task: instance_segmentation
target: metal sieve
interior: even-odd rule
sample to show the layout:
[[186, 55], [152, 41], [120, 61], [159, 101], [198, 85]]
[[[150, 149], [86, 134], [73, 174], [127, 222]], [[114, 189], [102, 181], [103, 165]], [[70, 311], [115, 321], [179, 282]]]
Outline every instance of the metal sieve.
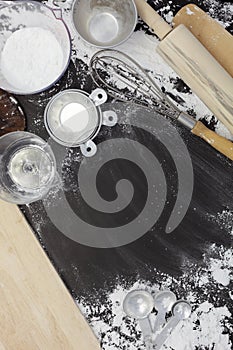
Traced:
[[51, 137], [58, 143], [67, 147], [80, 147], [82, 154], [88, 157], [92, 156], [96, 153], [97, 149], [96, 145], [92, 140], [96, 137], [102, 125], [113, 126], [117, 123], [117, 117], [115, 112], [111, 111], [101, 111], [100, 105], [107, 101], [107, 93], [102, 89], [95, 89], [90, 95], [82, 90], [70, 89], [59, 93], [52, 98], [45, 109], [44, 118], [46, 128]]

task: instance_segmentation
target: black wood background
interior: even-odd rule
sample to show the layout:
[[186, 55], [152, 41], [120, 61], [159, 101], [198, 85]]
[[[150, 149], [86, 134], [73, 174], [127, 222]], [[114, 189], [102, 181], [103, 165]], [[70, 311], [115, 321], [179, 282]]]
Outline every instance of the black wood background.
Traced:
[[[85, 298], [90, 302], [98, 298], [100, 303], [104, 301], [103, 286], [106, 293], [111, 292], [119, 279], [133, 281], [139, 278], [155, 282], [161, 279], [161, 274], [166, 273], [177, 278], [182, 274], [181, 265], [185, 258], [194, 263], [202, 265], [204, 251], [212, 242], [229, 248], [232, 244], [232, 239], [228, 232], [211, 220], [207, 214], [215, 216], [224, 210], [233, 210], [233, 187], [232, 182], [233, 172], [232, 163], [199, 139], [193, 136], [181, 126], [177, 127], [190, 153], [192, 159], [194, 172], [194, 189], [192, 201], [185, 217], [177, 229], [170, 236], [163, 233], [170, 209], [167, 208], [154, 228], [137, 241], [126, 246], [114, 249], [97, 249], [83, 246], [70, 240], [55, 228], [47, 217], [41, 201], [22, 208], [23, 212], [40, 240], [50, 259], [75, 299]], [[84, 89], [90, 93], [94, 86], [88, 73], [76, 74], [76, 65], [85, 68], [85, 63], [78, 60], [70, 63], [68, 70], [59, 82], [47, 92], [31, 96], [19, 96], [18, 98], [27, 116], [27, 130], [35, 133], [45, 139], [49, 138], [43, 123], [43, 113], [46, 105], [51, 97], [67, 86], [67, 79], [71, 80], [70, 88], [79, 88], [84, 82]], [[130, 173], [131, 164], [121, 164], [117, 159], [108, 172], [101, 173], [102, 179], [98, 185], [101, 192], [101, 186], [106, 186], [108, 174], [112, 172], [117, 174], [117, 169], [125, 166], [128, 170], [128, 179], [141, 179], [141, 185], [135, 190], [141, 203], [131, 203], [133, 209], [143, 206], [144, 192], [147, 187], [140, 174], [134, 167]], [[74, 194], [74, 187], [69, 185], [74, 183], [74, 175], [78, 170], [79, 162], [71, 160], [79, 155], [79, 150], [75, 149], [70, 155], [68, 164], [69, 174], [64, 180], [67, 189], [66, 194], [73, 206], [78, 199]], [[217, 286], [213, 286], [212, 292], [212, 298], [219, 294], [216, 305], [222, 306], [226, 304], [233, 314], [232, 302], [228, 295], [228, 291], [232, 288], [232, 284], [219, 290]], [[96, 139], [97, 143], [108, 137], [124, 137], [125, 130], [118, 125], [109, 136], [104, 127]], [[224, 1], [215, 2], [215, 17], [223, 21], [230, 18], [231, 14], [226, 14], [221, 11]], [[173, 0], [168, 2], [174, 14], [189, 1], [177, 1]], [[148, 140], [147, 134], [140, 133], [140, 142], [149, 147], [153, 150], [152, 140]], [[207, 11], [211, 8], [211, 1], [192, 1]], [[149, 1], [157, 10], [161, 9], [165, 4], [161, 1]], [[142, 29], [149, 32], [146, 26], [139, 22], [136, 30]], [[120, 221], [114, 215], [113, 222], [114, 226], [120, 225]], [[94, 214], [87, 211], [86, 220], [92, 219]], [[181, 296], [185, 297], [185, 289], [190, 287], [185, 285]], [[162, 152], [157, 158], [161, 160], [165, 156]], [[174, 165], [170, 164], [168, 171], [172, 171]], [[229, 31], [233, 30], [232, 25], [227, 27]], [[83, 215], [85, 215], [85, 205], [83, 204]], [[214, 128], [214, 122], [210, 127]], [[106, 191], [112, 191], [111, 187]], [[163, 9], [162, 14], [166, 13]]]

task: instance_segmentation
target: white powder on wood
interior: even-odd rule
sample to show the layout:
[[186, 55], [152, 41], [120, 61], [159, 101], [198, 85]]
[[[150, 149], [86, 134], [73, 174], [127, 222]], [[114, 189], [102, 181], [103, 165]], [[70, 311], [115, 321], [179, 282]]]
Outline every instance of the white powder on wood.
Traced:
[[190, 15], [194, 14], [193, 10], [192, 12], [191, 9], [187, 7], [186, 9], [186, 13], [189, 15]]
[[63, 52], [61, 46], [55, 36], [48, 30], [36, 27], [30, 27], [15, 31], [7, 40], [3, 49], [1, 59], [1, 67], [2, 73], [7, 81], [14, 88], [26, 92], [33, 92], [41, 90], [55, 81], [59, 76], [62, 70], [63, 64]]

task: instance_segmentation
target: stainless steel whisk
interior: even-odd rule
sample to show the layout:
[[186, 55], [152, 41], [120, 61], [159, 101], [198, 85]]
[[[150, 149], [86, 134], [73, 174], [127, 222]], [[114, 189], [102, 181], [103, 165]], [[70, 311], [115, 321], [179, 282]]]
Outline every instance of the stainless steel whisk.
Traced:
[[92, 78], [97, 85], [107, 87], [109, 95], [123, 102], [128, 101], [134, 102], [134, 103], [147, 106], [154, 106], [159, 113], [164, 114], [173, 118], [175, 110], [176, 118], [181, 114], [178, 109], [157, 86], [153, 80], [139, 64], [127, 55], [117, 50], [101, 50], [94, 55], [91, 60], [90, 65]]
[[165, 95], [145, 70], [131, 57], [117, 50], [108, 49], [97, 52], [91, 59], [90, 64], [90, 72], [93, 80], [97, 86], [107, 89], [107, 93], [114, 98], [120, 101], [127, 102], [132, 102], [139, 105], [150, 106], [158, 113], [176, 120], [191, 130], [192, 133], [204, 140], [217, 150], [232, 160], [233, 160], [233, 146], [232, 142], [210, 130], [202, 123], [196, 120], [186, 113], [179, 110], [177, 106]]

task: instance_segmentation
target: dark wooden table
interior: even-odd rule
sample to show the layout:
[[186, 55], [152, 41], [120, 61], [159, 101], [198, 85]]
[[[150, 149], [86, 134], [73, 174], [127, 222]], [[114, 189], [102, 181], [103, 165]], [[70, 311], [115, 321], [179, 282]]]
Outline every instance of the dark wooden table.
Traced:
[[[189, 133], [183, 126], [172, 124], [181, 136], [189, 152], [192, 161], [194, 177], [194, 185], [192, 199], [186, 214], [179, 226], [170, 234], [165, 234], [165, 228], [177, 195], [177, 177], [171, 176], [175, 171], [174, 164], [166, 151], [158, 142], [155, 136], [150, 136], [143, 130], [133, 127], [130, 135], [124, 125], [117, 125], [110, 134], [104, 126], [95, 140], [97, 144], [109, 139], [118, 138], [128, 138], [140, 142], [155, 154], [167, 177], [168, 184], [167, 203], [161, 216], [152, 228], [139, 239], [130, 244], [115, 248], [104, 249], [85, 246], [73, 241], [57, 229], [47, 216], [43, 203], [39, 202], [22, 207], [22, 209], [49, 257], [101, 340], [103, 349], [142, 349], [141, 336], [132, 320], [126, 333], [114, 320], [115, 315], [109, 296], [119, 287], [129, 290], [136, 281], [140, 281], [142, 287], [154, 291], [166, 288], [174, 291], [178, 297], [191, 300], [194, 312], [203, 302], [210, 302], [215, 309], [226, 307], [229, 311], [229, 315], [221, 317], [222, 333], [229, 337], [228, 347], [222, 348], [215, 344], [210, 333], [205, 346], [197, 342], [194, 349], [211, 350], [216, 349], [227, 350], [232, 348], [233, 303], [230, 295], [233, 285], [232, 281], [225, 285], [214, 279], [212, 269], [214, 258], [222, 269], [232, 269], [231, 263], [226, 261], [226, 253], [232, 257], [233, 195], [233, 172], [232, 163], [209, 146]], [[99, 172], [97, 182], [97, 189], [106, 201], [115, 199], [114, 186], [121, 178], [126, 178], [133, 184], [135, 193], [134, 199], [121, 215], [101, 213], [91, 209], [81, 197], [77, 176], [82, 159], [79, 149], [68, 150], [64, 162], [64, 182], [65, 194], [72, 208], [87, 222], [97, 226], [121, 227], [124, 222], [135, 218], [145, 205], [148, 189], [145, 177], [139, 168], [130, 162], [117, 159]], [[35, 133], [43, 138], [49, 139], [43, 121], [44, 110], [50, 98], [65, 88], [81, 88], [90, 93], [95, 87], [88, 72], [87, 63], [77, 57], [71, 61], [67, 71], [59, 82], [48, 91], [37, 95], [17, 97], [27, 116], [27, 130]], [[193, 1], [218, 20], [230, 22], [232, 7], [228, 1]], [[173, 15], [188, 1], [171, 0], [167, 3], [157, 0], [148, 2], [165, 17], [170, 10]], [[56, 206], [61, 197], [59, 193], [53, 192], [49, 198], [49, 205]], [[175, 93], [185, 90], [185, 85], [181, 81], [173, 86]], [[140, 20], [135, 31], [142, 30], [151, 35], [147, 27]], [[213, 129], [216, 123], [213, 118], [208, 126]], [[98, 322], [104, 322], [105, 328], [97, 327]], [[115, 332], [121, 333], [119, 339], [115, 340]], [[226, 28], [233, 31], [232, 22]], [[198, 328], [198, 322], [192, 328]], [[187, 94], [191, 92], [186, 88]], [[174, 350], [180, 350], [181, 346]]]

